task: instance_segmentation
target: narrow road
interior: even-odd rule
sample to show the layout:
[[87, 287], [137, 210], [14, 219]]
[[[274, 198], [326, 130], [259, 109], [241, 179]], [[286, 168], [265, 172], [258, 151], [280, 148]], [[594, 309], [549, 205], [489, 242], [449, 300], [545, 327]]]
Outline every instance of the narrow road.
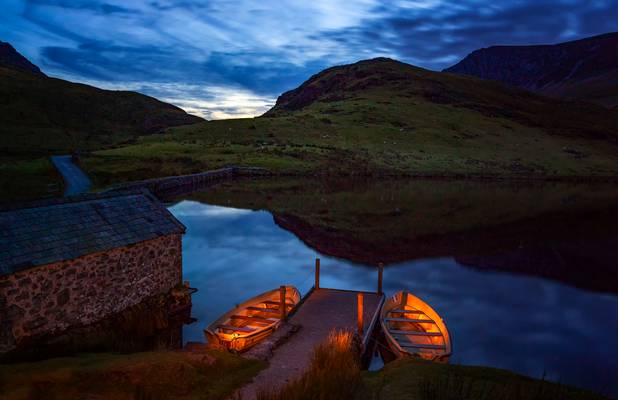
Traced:
[[52, 156], [51, 161], [63, 177], [65, 184], [64, 196], [69, 196], [79, 194], [88, 191], [91, 186], [91, 182], [87, 175], [76, 165], [73, 162], [70, 155], [62, 155], [60, 156]]

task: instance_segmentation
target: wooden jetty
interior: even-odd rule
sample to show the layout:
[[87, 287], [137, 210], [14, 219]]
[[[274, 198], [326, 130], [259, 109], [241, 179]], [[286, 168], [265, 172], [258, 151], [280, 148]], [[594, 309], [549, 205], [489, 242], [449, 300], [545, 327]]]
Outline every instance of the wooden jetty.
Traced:
[[325, 341], [332, 330], [346, 330], [358, 333], [362, 340], [363, 351], [369, 350], [369, 340], [374, 328], [379, 322], [379, 313], [384, 300], [381, 286], [382, 278], [382, 265], [378, 271], [378, 290], [374, 292], [363, 292], [320, 287], [319, 277], [320, 263], [318, 258], [316, 262], [316, 281], [314, 287], [306, 294], [294, 313], [288, 317], [289, 324], [293, 326], [299, 326], [300, 330], [273, 351], [272, 357], [268, 360], [269, 366], [255, 377], [254, 381], [240, 390], [243, 399], [255, 399], [256, 391], [262, 388], [275, 389], [300, 376], [308, 366], [314, 347]]

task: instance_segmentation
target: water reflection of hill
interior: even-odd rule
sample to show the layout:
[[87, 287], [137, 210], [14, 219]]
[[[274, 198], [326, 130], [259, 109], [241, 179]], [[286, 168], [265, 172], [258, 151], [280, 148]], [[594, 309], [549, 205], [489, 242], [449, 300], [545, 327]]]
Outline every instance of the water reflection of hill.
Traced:
[[614, 278], [615, 261], [612, 255], [618, 242], [618, 209], [616, 205], [618, 190], [610, 185], [545, 182], [530, 184], [511, 182], [443, 181], [330, 182], [283, 180], [273, 181], [239, 181], [227, 183], [193, 197], [208, 203], [243, 208], [271, 210], [277, 224], [295, 234], [307, 244], [322, 253], [366, 264], [391, 263], [422, 258], [452, 256], [464, 265], [475, 268], [498, 270], [541, 276], [590, 290], [618, 292], [618, 278]]

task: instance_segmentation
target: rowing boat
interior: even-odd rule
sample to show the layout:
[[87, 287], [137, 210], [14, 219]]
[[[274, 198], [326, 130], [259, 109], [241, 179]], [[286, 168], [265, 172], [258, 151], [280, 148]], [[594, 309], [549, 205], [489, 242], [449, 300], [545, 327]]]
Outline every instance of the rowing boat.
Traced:
[[[291, 312], [299, 302], [301, 298], [299, 291], [294, 286], [282, 286], [254, 297], [239, 305], [224, 314], [211, 324], [204, 330], [209, 346], [223, 348], [233, 351], [245, 351], [274, 332], [279, 326], [285, 316]], [[283, 308], [281, 307], [282, 299], [285, 299]]]
[[407, 356], [414, 356], [429, 360], [446, 362], [451, 353], [451, 340], [445, 323], [435, 310], [422, 300], [408, 292], [401, 291], [385, 301], [381, 311], [381, 324], [390, 348], [398, 357]]

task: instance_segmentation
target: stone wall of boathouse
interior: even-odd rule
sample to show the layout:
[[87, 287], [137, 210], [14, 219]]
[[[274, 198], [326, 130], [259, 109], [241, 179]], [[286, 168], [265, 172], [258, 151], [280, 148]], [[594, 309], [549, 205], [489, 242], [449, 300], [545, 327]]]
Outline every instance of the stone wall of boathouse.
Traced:
[[135, 244], [91, 254], [74, 259], [30, 268], [8, 275], [0, 276], [0, 353], [6, 352], [31, 339], [65, 330], [72, 327], [91, 324], [139, 303], [148, 297], [167, 292], [182, 281], [182, 254], [180, 234], [171, 234]]

